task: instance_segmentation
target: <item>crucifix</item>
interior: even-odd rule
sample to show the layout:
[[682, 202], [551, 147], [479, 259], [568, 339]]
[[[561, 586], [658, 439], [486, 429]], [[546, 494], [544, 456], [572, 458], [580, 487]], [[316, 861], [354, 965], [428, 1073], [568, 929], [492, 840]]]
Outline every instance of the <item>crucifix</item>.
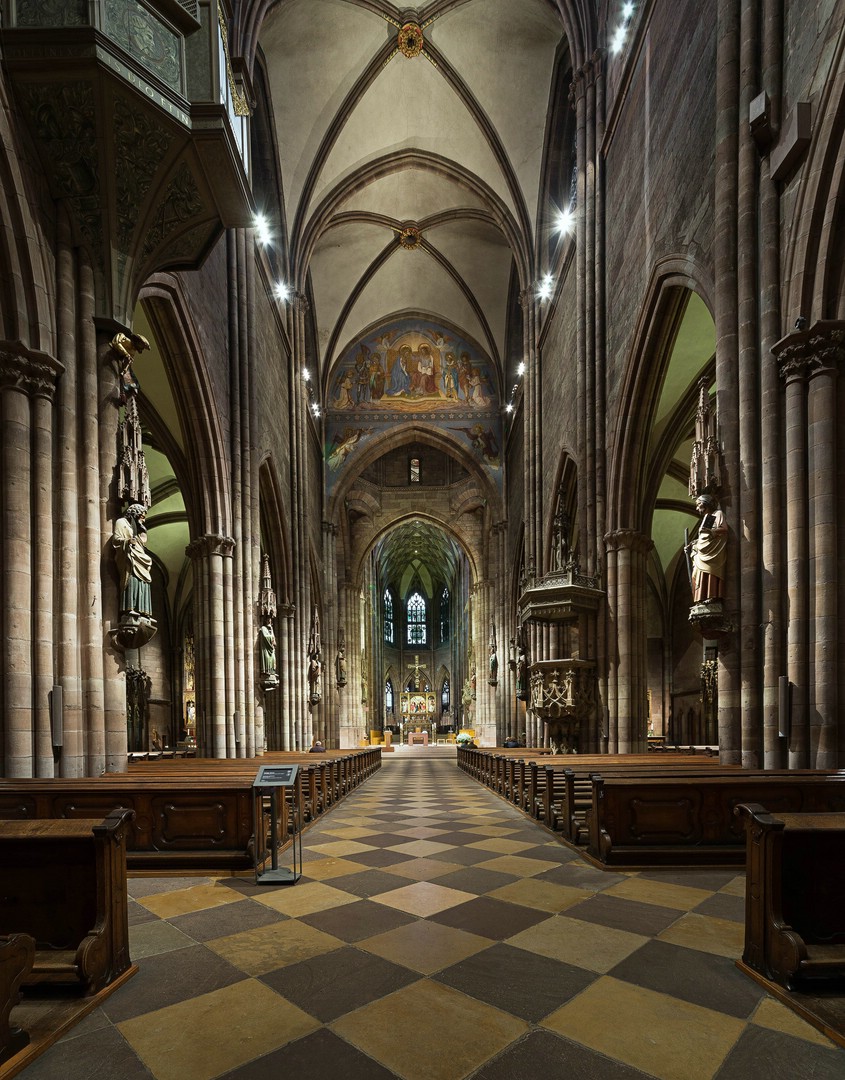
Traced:
[[410, 669], [414, 674], [415, 690], [420, 690], [420, 672], [426, 670], [426, 665], [419, 662], [419, 655], [415, 653], [415, 661], [414, 665], [410, 665]]

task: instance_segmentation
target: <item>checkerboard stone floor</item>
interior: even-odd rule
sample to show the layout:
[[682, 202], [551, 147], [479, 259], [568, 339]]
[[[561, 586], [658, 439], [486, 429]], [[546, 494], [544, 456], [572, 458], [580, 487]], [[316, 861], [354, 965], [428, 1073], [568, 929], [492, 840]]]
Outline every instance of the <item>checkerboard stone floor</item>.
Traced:
[[845, 1053], [734, 968], [742, 949], [744, 877], [730, 871], [688, 870], [603, 874], [447, 761], [396, 755], [375, 777], [304, 834], [304, 877], [292, 887], [256, 886], [247, 878], [130, 878], [131, 952], [141, 971], [23, 1073], [27, 1080], [212, 1080], [317, 1080], [454, 1080], [468, 1076], [478, 1080], [632, 1080], [645, 1076], [671, 1080], [843, 1080]]

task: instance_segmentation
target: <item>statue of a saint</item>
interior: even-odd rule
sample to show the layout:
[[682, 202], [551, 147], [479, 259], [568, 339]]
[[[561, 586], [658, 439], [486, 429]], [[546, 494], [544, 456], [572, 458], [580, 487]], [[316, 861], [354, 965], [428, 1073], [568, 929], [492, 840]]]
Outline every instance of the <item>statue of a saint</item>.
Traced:
[[693, 602], [698, 603], [721, 598], [726, 557], [728, 527], [714, 495], [702, 494], [696, 501], [696, 509], [702, 520], [698, 532], [693, 540], [685, 548], [692, 558], [692, 578]]
[[528, 671], [527, 658], [524, 645], [520, 639], [518, 646], [518, 652], [515, 681], [516, 685], [516, 697], [521, 700], [528, 700]]
[[265, 615], [258, 634], [259, 656], [260, 669], [263, 675], [276, 675], [276, 642], [270, 615]]
[[488, 682], [492, 685], [497, 685], [498, 681], [498, 659], [496, 645], [492, 640], [489, 647], [490, 652], [489, 657], [489, 671]]
[[345, 655], [345, 650], [341, 645], [338, 649], [335, 663], [337, 688], [341, 688], [347, 685], [347, 671]]
[[308, 676], [310, 698], [311, 704], [316, 704], [320, 702], [321, 698], [321, 694], [319, 682], [322, 668], [321, 653], [317, 650], [309, 657]]
[[132, 503], [116, 522], [112, 539], [116, 561], [121, 577], [119, 611], [120, 617], [150, 619], [152, 615], [151, 592], [151, 576], [152, 558], [146, 549], [147, 535], [145, 524], [146, 509], [141, 503]]

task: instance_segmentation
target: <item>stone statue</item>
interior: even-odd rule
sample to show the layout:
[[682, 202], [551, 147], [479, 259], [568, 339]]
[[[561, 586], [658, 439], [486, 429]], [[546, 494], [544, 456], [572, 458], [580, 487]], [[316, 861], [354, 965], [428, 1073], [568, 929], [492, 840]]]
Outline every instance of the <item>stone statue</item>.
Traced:
[[277, 670], [276, 653], [276, 641], [270, 616], [266, 615], [259, 630], [258, 642], [260, 670], [263, 675], [276, 675]]
[[497, 685], [498, 681], [498, 657], [495, 642], [491, 641], [489, 648], [490, 652], [489, 659], [489, 673], [488, 682], [492, 685]]
[[308, 670], [308, 677], [310, 698], [311, 704], [317, 704], [321, 701], [320, 680], [322, 665], [321, 654], [319, 650], [310, 655]]
[[339, 646], [335, 662], [336, 679], [337, 687], [341, 688], [347, 685], [347, 671], [344, 646]]
[[119, 611], [121, 619], [150, 619], [152, 615], [151, 592], [151, 576], [152, 558], [146, 549], [147, 535], [145, 524], [146, 509], [141, 503], [133, 503], [125, 511], [123, 516], [117, 520], [112, 539], [116, 563], [121, 576]]
[[516, 697], [521, 700], [528, 700], [528, 668], [525, 647], [521, 639], [518, 643], [518, 653], [516, 665], [516, 674], [515, 678], [516, 690]]
[[700, 603], [722, 598], [723, 579], [726, 556], [728, 528], [715, 496], [704, 494], [696, 499], [696, 509], [701, 518], [701, 524], [695, 538], [685, 546], [692, 559], [692, 577], [693, 603]]
[[128, 397], [137, 395], [139, 387], [132, 365], [136, 355], [150, 348], [150, 342], [142, 335], [117, 333], [110, 342], [110, 346], [117, 355], [117, 362], [121, 383], [121, 403], [125, 403]]

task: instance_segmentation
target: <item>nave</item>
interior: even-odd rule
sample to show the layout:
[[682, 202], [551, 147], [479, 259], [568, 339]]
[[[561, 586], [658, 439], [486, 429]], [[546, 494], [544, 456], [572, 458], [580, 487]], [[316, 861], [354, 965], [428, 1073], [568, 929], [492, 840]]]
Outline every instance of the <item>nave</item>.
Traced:
[[350, 1080], [512, 1080], [636, 1080], [647, 1076], [670, 1080], [840, 1080], [845, 1073], [845, 1050], [836, 1047], [734, 968], [743, 944], [744, 874], [707, 869], [607, 873], [596, 870], [521, 813], [472, 781], [438, 750], [398, 750], [374, 777], [304, 833], [304, 876], [294, 887], [262, 887], [243, 877], [130, 877], [131, 952], [140, 972], [22, 1074], [26, 1080], [267, 1080], [278, 1077]]

